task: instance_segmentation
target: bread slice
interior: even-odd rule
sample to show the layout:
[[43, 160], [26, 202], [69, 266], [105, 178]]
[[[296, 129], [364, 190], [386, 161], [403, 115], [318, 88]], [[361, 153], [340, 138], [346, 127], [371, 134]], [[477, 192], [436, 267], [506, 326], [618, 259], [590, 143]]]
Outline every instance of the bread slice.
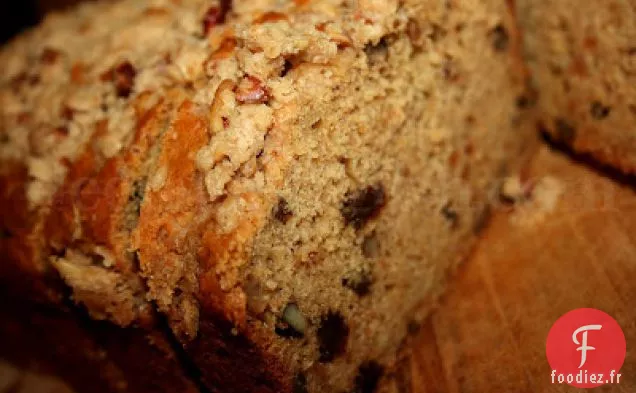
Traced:
[[[181, 23], [184, 14], [179, 7], [162, 9], [143, 2], [85, 4], [72, 12], [48, 16], [41, 26], [17, 38], [0, 51], [0, 63], [4, 72], [0, 77], [0, 208], [2, 215], [0, 246], [0, 282], [11, 297], [2, 301], [25, 302], [20, 307], [29, 310], [31, 300], [66, 311], [68, 293], [78, 307], [65, 313], [63, 326], [81, 325], [85, 309], [94, 320], [107, 320], [126, 330], [110, 324], [107, 330], [98, 322], [71, 330], [58, 327], [57, 319], [50, 319], [49, 334], [74, 349], [73, 343], [97, 342], [105, 357], [112, 359], [123, 371], [107, 386], [109, 390], [153, 391], [197, 391], [196, 386], [178, 360], [178, 352], [171, 347], [171, 334], [165, 334], [159, 315], [146, 297], [145, 283], [138, 273], [138, 260], [131, 239], [147, 177], [155, 156], [158, 141], [167, 128], [173, 112], [187, 94], [184, 85], [172, 82], [181, 69], [166, 66], [168, 51], [163, 43], [183, 48], [197, 41]], [[2, 355], [13, 359], [15, 352], [5, 345]], [[46, 359], [53, 349], [43, 345], [40, 355]], [[84, 333], [80, 340], [73, 334], [76, 330]], [[85, 368], [91, 368], [94, 362], [86, 361]], [[92, 370], [87, 375], [99, 374], [100, 370]], [[14, 312], [7, 320], [19, 318]], [[73, 351], [66, 351], [69, 358], [73, 359]]]
[[[196, 99], [183, 105], [169, 131], [156, 168], [157, 187], [147, 188], [135, 237], [143, 276], [147, 278], [150, 298], [155, 299], [201, 370], [207, 383], [224, 391], [361, 391], [376, 384], [385, 368], [390, 368], [409, 323], [416, 323], [433, 306], [448, 273], [466, 254], [484, 220], [491, 192], [526, 142], [517, 101], [524, 93], [523, 75], [514, 75], [516, 36], [506, 3], [424, 3], [360, 2], [342, 7], [320, 2], [263, 9], [262, 13], [237, 15], [250, 22], [214, 27], [208, 37], [220, 47], [206, 63], [207, 84]], [[195, 150], [194, 161], [183, 159]]]
[[44, 292], [55, 292], [57, 274], [91, 316], [121, 325], [156, 329], [155, 309], [164, 316], [212, 391], [232, 392], [369, 392], [395, 363], [395, 354], [409, 327], [417, 324], [435, 304], [448, 274], [466, 256], [484, 222], [501, 177], [518, 163], [533, 141], [525, 126], [526, 76], [519, 57], [519, 41], [511, 2], [357, 0], [353, 1], [242, 1], [214, 3], [196, 0], [147, 2], [124, 0], [118, 3], [92, 4], [52, 19], [1, 51], [0, 62], [7, 71], [2, 77], [2, 144], [0, 151], [4, 200], [19, 207], [4, 224], [2, 250], [10, 250], [2, 271], [25, 273]]
[[556, 141], [566, 145], [577, 152], [590, 155], [602, 163], [619, 169], [626, 173], [636, 173], [636, 53], [636, 5], [633, 1], [613, 0], [585, 3], [577, 0], [549, 1], [522, 0], [517, 2], [519, 9], [519, 18], [524, 31], [525, 56], [531, 69], [534, 81], [540, 95], [541, 127]]

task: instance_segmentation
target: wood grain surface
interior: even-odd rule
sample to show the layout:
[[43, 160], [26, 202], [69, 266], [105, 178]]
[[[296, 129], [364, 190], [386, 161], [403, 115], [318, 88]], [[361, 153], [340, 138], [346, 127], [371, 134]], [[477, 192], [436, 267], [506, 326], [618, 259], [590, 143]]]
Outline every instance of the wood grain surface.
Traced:
[[582, 391], [568, 386], [551, 384], [550, 369], [545, 356], [545, 342], [550, 327], [562, 315], [575, 308], [590, 307], [602, 310], [613, 316], [621, 326], [627, 339], [627, 358], [622, 369], [621, 384], [596, 388], [600, 392], [636, 392], [636, 353], [633, 346], [636, 341], [636, 195], [634, 188], [609, 178], [585, 165], [575, 163], [562, 155], [544, 148], [536, 157], [527, 175], [532, 182], [548, 176], [561, 192], [553, 209], [546, 208], [550, 194], [533, 196], [528, 201], [497, 209], [472, 257], [460, 270], [439, 307], [411, 345], [410, 371], [413, 393], [449, 392], [565, 392]]
[[[621, 384], [596, 388], [598, 392], [636, 392], [636, 352], [632, 349], [636, 339], [636, 194], [633, 188], [544, 147], [539, 153], [524, 178], [530, 184], [538, 184], [526, 200], [496, 209], [479, 245], [454, 278], [438, 309], [412, 339], [407, 349], [397, 390], [404, 393], [574, 392], [579, 390], [563, 385], [552, 385], [549, 366], [545, 356], [545, 341], [550, 327], [561, 315], [575, 308], [590, 307], [601, 309], [615, 317], [623, 329], [627, 340], [627, 358], [621, 372]], [[13, 381], [0, 387], [0, 393], [68, 393], [58, 380], [36, 378], [33, 374], [19, 372], [0, 362], [0, 380]]]

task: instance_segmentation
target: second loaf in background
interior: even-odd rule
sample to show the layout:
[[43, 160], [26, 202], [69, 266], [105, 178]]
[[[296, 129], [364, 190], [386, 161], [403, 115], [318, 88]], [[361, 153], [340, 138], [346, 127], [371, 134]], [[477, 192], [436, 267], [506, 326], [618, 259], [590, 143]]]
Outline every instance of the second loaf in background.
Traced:
[[534, 82], [539, 95], [540, 128], [549, 133], [555, 142], [564, 144], [578, 153], [587, 154], [606, 165], [612, 166], [626, 173], [636, 174], [636, 2], [629, 0], [584, 1], [576, 0], [518, 0], [518, 14], [524, 37], [525, 57], [531, 70]]

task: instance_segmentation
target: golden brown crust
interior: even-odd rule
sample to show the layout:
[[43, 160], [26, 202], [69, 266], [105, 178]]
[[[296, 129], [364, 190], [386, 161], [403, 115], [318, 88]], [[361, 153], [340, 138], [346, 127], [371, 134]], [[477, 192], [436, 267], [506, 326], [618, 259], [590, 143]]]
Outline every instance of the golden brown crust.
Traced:
[[[231, 285], [228, 284], [227, 276], [236, 278], [237, 267], [249, 259], [249, 248], [254, 237], [263, 224], [263, 215], [253, 211], [253, 216], [244, 217], [232, 232], [224, 234], [219, 232], [218, 228], [212, 223], [204, 228], [202, 243], [198, 255], [201, 266], [200, 286], [201, 302], [203, 307], [230, 322], [240, 330], [245, 328], [247, 313], [247, 307], [246, 296], [242, 288], [235, 283]], [[253, 205], [261, 207], [263, 203], [261, 195], [255, 194], [245, 194], [241, 197], [248, 200], [252, 199], [258, 201]]]
[[[90, 144], [86, 153], [80, 156], [71, 167], [64, 185], [56, 194], [45, 227], [46, 249], [64, 254], [66, 248], [83, 248], [93, 244], [105, 247], [117, 257], [113, 266], [120, 274], [131, 274], [136, 278], [130, 259], [130, 239], [124, 212], [126, 208], [133, 181], [141, 170], [145, 157], [164, 128], [167, 108], [160, 103], [147, 110], [138, 112], [140, 120], [134, 140], [126, 154], [103, 161]], [[53, 339], [70, 346], [75, 345], [80, 354], [88, 353], [91, 339], [96, 339], [101, 345], [102, 351], [117, 369], [117, 376], [107, 383], [100, 383], [95, 375], [102, 375], [110, 366], [88, 362], [80, 357], [77, 364], [66, 371], [52, 363], [52, 371], [68, 378], [82, 391], [95, 384], [109, 393], [126, 390], [143, 392], [172, 391], [195, 392], [197, 387], [184, 375], [172, 349], [146, 309], [143, 313], [127, 316], [120, 311], [114, 319], [126, 324], [132, 322], [146, 326], [149, 330], [134, 328], [118, 330], [107, 324], [84, 321], [72, 315], [59, 317], [64, 321], [61, 326], [56, 319], [50, 319], [38, 329], [51, 329], [45, 333]], [[10, 176], [2, 177], [6, 197], [13, 203], [20, 200], [15, 194], [25, 183], [21, 171], [11, 171]], [[44, 243], [13, 243], [9, 244], [24, 261], [25, 265], [38, 260], [33, 252], [41, 252], [36, 246], [44, 247]], [[75, 293], [89, 309], [99, 310], [104, 302], [116, 301], [118, 294], [103, 292], [88, 297]], [[24, 267], [18, 269], [3, 262], [2, 267], [12, 274], [21, 273], [20, 285], [35, 281], [35, 272], [28, 276]], [[24, 356], [42, 356], [41, 350], [52, 345], [42, 345], [25, 351]], [[34, 230], [32, 226], [24, 228], [26, 235], [15, 238], [23, 241], [32, 239]], [[65, 353], [59, 366], [65, 367], [66, 363], [76, 361], [73, 357], [79, 354]], [[49, 272], [43, 285], [56, 284], [56, 277]], [[87, 323], [88, 334], [76, 326]], [[26, 200], [24, 200], [25, 217], [35, 217], [27, 211]], [[9, 216], [17, 220], [21, 218], [14, 210]], [[107, 123], [99, 123], [98, 129], [105, 129]], [[139, 294], [131, 293], [125, 296], [132, 299]], [[104, 132], [95, 132], [95, 140]], [[31, 297], [35, 294], [25, 290], [25, 294]], [[11, 221], [2, 220], [13, 228]], [[21, 319], [12, 314], [9, 318]], [[52, 287], [63, 289], [59, 284]], [[31, 255], [24, 253], [32, 249]]]
[[[76, 161], [70, 168], [64, 183], [60, 189], [53, 197], [50, 210], [44, 224], [43, 234], [48, 246], [56, 253], [62, 252], [65, 246], [69, 245], [72, 242], [73, 234], [77, 226], [74, 206], [78, 199], [81, 189], [91, 177], [95, 175], [99, 167], [100, 156], [98, 156], [90, 145], [79, 157]], [[97, 130], [95, 134], [99, 134], [99, 130], [107, 127], [107, 122], [101, 122], [96, 125]]]
[[[136, 182], [147, 176], [147, 164], [151, 150], [165, 129], [170, 105], [160, 100], [154, 103], [142, 94], [133, 103], [138, 121], [131, 143], [123, 153], [107, 160], [99, 151], [96, 144], [108, 134], [106, 121], [99, 122], [84, 152], [73, 162], [68, 162], [69, 170], [64, 183], [53, 197], [50, 208], [45, 207], [30, 211], [24, 188], [26, 184], [26, 169], [7, 171], [7, 175], [1, 177], [5, 210], [13, 204], [14, 209], [3, 218], [3, 223], [21, 235], [2, 241], [2, 280], [14, 280], [25, 297], [32, 298], [37, 296], [36, 290], [26, 288], [26, 283], [38, 283], [42, 292], [57, 289], [57, 299], [61, 299], [66, 290], [55, 272], [55, 268], [73, 292], [74, 299], [86, 307], [94, 318], [109, 319], [121, 325], [134, 324], [145, 328], [113, 329], [112, 325], [87, 321], [89, 333], [104, 346], [101, 350], [109, 355], [123, 374], [112, 383], [99, 385], [107, 391], [120, 391], [128, 385], [131, 391], [196, 391], [194, 384], [184, 375], [180, 364], [145, 301], [142, 283], [137, 275], [134, 257], [130, 245], [130, 232], [136, 219], [129, 207], [139, 202], [130, 200]], [[71, 344], [69, 336], [87, 334], [76, 329], [64, 329], [50, 331], [52, 339]], [[87, 363], [83, 365], [87, 375], [102, 373], [106, 366]], [[79, 338], [78, 351], [88, 350], [88, 344]], [[68, 326], [84, 323], [71, 315]], [[50, 269], [48, 255], [57, 255]], [[35, 347], [27, 356], [34, 356], [38, 353]], [[57, 322], [50, 320], [51, 329], [55, 329]], [[54, 369], [59, 374], [66, 375], [62, 370]], [[34, 269], [39, 265], [45, 267], [40, 270]], [[5, 261], [4, 255], [8, 255], [10, 261]]]
[[163, 102], [160, 102], [145, 112], [137, 110], [138, 123], [132, 143], [125, 153], [108, 160], [98, 173], [87, 181], [81, 188], [79, 194], [75, 199], [79, 208], [79, 218], [82, 224], [82, 234], [85, 241], [104, 246], [111, 250], [116, 257], [115, 262], [116, 268], [123, 272], [129, 272], [135, 268], [130, 262], [130, 228], [126, 228], [126, 222], [131, 217], [126, 217], [128, 205], [137, 201], [130, 201], [136, 181], [142, 181], [147, 174], [143, 173], [143, 166], [154, 143], [159, 137], [165, 127], [167, 107]]
[[[73, 16], [59, 15], [48, 19], [45, 25], [0, 51], [0, 63], [6, 71], [0, 78], [0, 163], [2, 170], [0, 178], [3, 224], [12, 235], [0, 238], [0, 275], [2, 281], [15, 282], [17, 291], [31, 298], [55, 289], [59, 301], [69, 288], [73, 299], [97, 319], [107, 319], [121, 326], [135, 325], [145, 327], [119, 330], [108, 324], [89, 327], [105, 343], [106, 350], [130, 377], [131, 391], [196, 391], [182, 370], [145, 297], [143, 282], [137, 271], [135, 250], [131, 246], [131, 232], [137, 224], [137, 213], [148, 176], [154, 173], [154, 155], [174, 109], [184, 98], [182, 72], [187, 72], [194, 41], [189, 34], [198, 28], [178, 16], [186, 9], [189, 14], [193, 9], [169, 2], [165, 6], [143, 13], [130, 4], [95, 4], [76, 11]], [[158, 59], [136, 52], [142, 34], [153, 42], [146, 47], [158, 51], [161, 44], [168, 43]], [[157, 24], [167, 17], [177, 21], [170, 39], [156, 38]], [[52, 331], [52, 339], [70, 342], [63, 331]], [[62, 36], [69, 46], [57, 49], [55, 43]], [[99, 373], [102, 365], [85, 364], [90, 371]], [[115, 33], [107, 35], [103, 29], [111, 27]], [[21, 135], [28, 135], [26, 146], [22, 144]], [[122, 22], [120, 27], [109, 24], [116, 20]], [[117, 391], [112, 385], [104, 390]], [[14, 167], [10, 160], [22, 163]], [[42, 62], [36, 59], [42, 51]]]
[[[47, 254], [60, 255], [53, 263], [67, 284], [72, 287], [76, 301], [89, 305], [89, 309], [97, 318], [110, 318], [120, 324], [128, 325], [147, 312], [147, 308], [137, 306], [135, 298], [125, 299], [130, 296], [135, 297], [141, 288], [132, 266], [126, 239], [122, 239], [120, 228], [128, 198], [130, 185], [125, 177], [127, 168], [121, 165], [122, 157], [115, 157], [100, 165], [103, 160], [90, 144], [88, 149], [72, 167], [66, 181], [54, 196], [53, 208], [45, 224], [45, 233], [47, 241]], [[94, 247], [102, 247], [107, 250], [106, 256]], [[95, 140], [101, 136], [99, 130], [94, 134]], [[90, 277], [94, 277], [96, 281], [92, 285]], [[99, 266], [103, 257], [103, 267]], [[96, 275], [103, 274], [99, 280]], [[81, 280], [89, 280], [84, 284]]]
[[[118, 160], [109, 160], [96, 175], [87, 180], [73, 199], [75, 208], [79, 214], [78, 220], [81, 224], [81, 232], [83, 242], [89, 242], [103, 245], [116, 251], [113, 237], [118, 228], [119, 221], [123, 215], [127, 195], [122, 177]], [[115, 261], [115, 267], [120, 269], [128, 267], [118, 257]], [[62, 192], [67, 191], [62, 188]], [[120, 252], [115, 254], [119, 256]]]
[[[167, 312], [170, 318], [188, 317], [184, 330], [177, 330], [178, 336], [196, 337], [198, 318], [198, 305], [191, 303], [198, 287], [196, 280], [197, 269], [194, 260], [188, 260], [187, 252], [192, 245], [188, 236], [190, 226], [199, 220], [205, 206], [205, 192], [202, 181], [195, 168], [194, 160], [188, 158], [208, 141], [208, 129], [204, 118], [195, 114], [195, 108], [192, 102], [185, 102], [178, 109], [172, 125], [166, 134], [166, 140], [156, 164], [157, 170], [151, 177], [150, 183], [145, 195], [138, 226], [136, 230], [134, 246], [138, 251], [142, 274], [154, 277], [149, 282], [150, 296], [158, 301], [159, 310]], [[183, 304], [171, 304], [174, 291], [182, 292], [174, 296], [175, 303], [183, 299]], [[181, 315], [177, 312], [170, 314], [174, 307], [186, 313]], [[153, 182], [152, 176], [158, 179]]]

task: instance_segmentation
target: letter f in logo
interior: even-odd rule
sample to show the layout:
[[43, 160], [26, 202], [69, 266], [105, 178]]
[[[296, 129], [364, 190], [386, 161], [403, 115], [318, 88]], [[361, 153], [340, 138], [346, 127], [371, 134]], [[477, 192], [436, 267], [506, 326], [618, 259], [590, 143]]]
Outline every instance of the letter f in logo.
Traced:
[[[576, 349], [581, 352], [581, 362], [578, 368], [581, 368], [585, 364], [586, 360], [587, 350], [594, 350], [597, 348], [587, 345], [588, 341], [588, 330], [601, 330], [602, 325], [587, 325], [579, 328], [575, 330], [572, 336], [573, 342], [577, 345], [582, 345]], [[578, 342], [577, 335], [582, 332], [582, 342]]]

